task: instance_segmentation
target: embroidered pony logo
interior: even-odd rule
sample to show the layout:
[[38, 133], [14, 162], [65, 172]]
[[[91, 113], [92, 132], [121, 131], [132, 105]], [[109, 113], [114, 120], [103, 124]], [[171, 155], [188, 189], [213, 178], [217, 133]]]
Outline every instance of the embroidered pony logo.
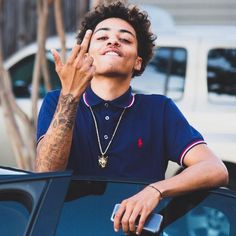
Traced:
[[141, 138], [139, 138], [137, 142], [138, 148], [140, 148], [141, 149], [143, 145], [143, 142]]

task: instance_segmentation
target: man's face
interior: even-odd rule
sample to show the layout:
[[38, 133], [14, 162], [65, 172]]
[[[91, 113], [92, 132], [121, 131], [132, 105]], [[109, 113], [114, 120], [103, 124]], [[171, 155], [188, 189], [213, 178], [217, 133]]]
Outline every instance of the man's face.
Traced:
[[96, 26], [92, 36], [88, 53], [93, 57], [94, 61], [93, 65], [96, 67], [95, 75], [107, 75], [129, 77], [130, 79], [134, 70], [140, 70], [142, 62], [142, 59], [138, 55], [138, 45], [135, 30], [130, 24], [123, 20], [118, 18], [109, 18], [102, 21]]

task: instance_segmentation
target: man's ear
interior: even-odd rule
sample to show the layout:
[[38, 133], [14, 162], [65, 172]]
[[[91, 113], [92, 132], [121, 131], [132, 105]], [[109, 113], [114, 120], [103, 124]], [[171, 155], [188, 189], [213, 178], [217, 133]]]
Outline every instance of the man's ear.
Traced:
[[141, 69], [142, 63], [142, 58], [138, 56], [135, 63], [134, 68], [134, 70], [139, 71]]

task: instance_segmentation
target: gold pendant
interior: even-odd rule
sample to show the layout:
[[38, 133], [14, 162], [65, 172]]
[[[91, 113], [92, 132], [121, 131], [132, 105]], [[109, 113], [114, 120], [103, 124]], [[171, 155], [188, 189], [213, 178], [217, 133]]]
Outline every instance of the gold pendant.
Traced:
[[100, 155], [102, 156], [98, 156], [98, 159], [99, 165], [101, 168], [105, 168], [107, 164], [108, 158], [108, 156]]

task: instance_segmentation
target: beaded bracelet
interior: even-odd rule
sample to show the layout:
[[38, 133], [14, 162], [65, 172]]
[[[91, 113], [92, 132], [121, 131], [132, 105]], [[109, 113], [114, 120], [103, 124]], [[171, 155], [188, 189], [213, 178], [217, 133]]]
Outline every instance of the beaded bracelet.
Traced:
[[163, 196], [160, 190], [154, 186], [153, 185], [149, 185], [146, 187], [150, 187], [156, 190], [160, 195], [161, 199], [163, 199]]

